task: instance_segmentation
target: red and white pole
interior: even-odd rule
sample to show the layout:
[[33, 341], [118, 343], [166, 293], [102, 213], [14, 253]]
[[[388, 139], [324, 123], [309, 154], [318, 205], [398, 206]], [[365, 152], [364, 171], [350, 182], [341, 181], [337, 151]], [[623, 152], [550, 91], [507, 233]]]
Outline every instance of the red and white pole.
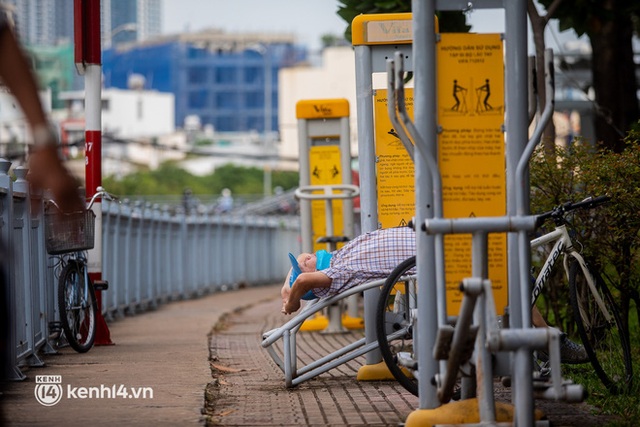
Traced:
[[[78, 72], [85, 75], [85, 181], [86, 195], [88, 199], [94, 195], [98, 186], [102, 185], [101, 112], [101, 89], [102, 85], [100, 11], [100, 0], [74, 0], [75, 62]], [[102, 282], [102, 214], [101, 199], [98, 198], [92, 208], [95, 215], [95, 244], [94, 249], [89, 251], [88, 270], [93, 283]], [[96, 294], [98, 307], [97, 330], [95, 345], [111, 345], [110, 332], [102, 313], [102, 292], [97, 289]]]

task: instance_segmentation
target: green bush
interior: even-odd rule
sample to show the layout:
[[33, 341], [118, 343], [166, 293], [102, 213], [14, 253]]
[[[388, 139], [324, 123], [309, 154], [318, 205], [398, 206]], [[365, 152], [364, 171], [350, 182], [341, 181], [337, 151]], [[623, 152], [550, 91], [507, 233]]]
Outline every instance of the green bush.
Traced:
[[[545, 156], [539, 153], [531, 160], [531, 204], [533, 213], [543, 212], [567, 201], [579, 201], [589, 196], [610, 195], [610, 202], [593, 210], [576, 211], [572, 218], [577, 241], [581, 242], [584, 253], [614, 288], [625, 323], [629, 321], [630, 301], [635, 300], [638, 307], [638, 292], [640, 288], [640, 265], [638, 261], [640, 238], [640, 133], [631, 131], [625, 140], [625, 148], [620, 154], [609, 151], [595, 151], [592, 147], [580, 140], [575, 140], [568, 149], [558, 148], [554, 156]], [[567, 307], [567, 301], [563, 296], [546, 294], [545, 300], [560, 307]], [[552, 309], [555, 314], [562, 310]]]
[[[579, 201], [589, 196], [610, 195], [611, 201], [590, 211], [576, 211], [570, 218], [575, 234], [574, 241], [580, 242], [578, 248], [592, 263], [608, 284], [618, 303], [623, 321], [627, 325], [630, 335], [634, 377], [632, 389], [625, 395], [612, 395], [597, 378], [589, 365], [563, 366], [563, 373], [575, 382], [584, 386], [589, 392], [588, 401], [598, 413], [616, 415], [616, 419], [604, 425], [631, 427], [640, 423], [640, 328], [640, 264], [638, 259], [640, 255], [640, 126], [631, 131], [625, 139], [625, 149], [621, 152], [599, 151], [580, 140], [575, 140], [568, 149], [557, 149], [555, 156], [545, 156], [540, 152], [530, 161], [531, 203], [532, 213], [541, 213], [567, 201]], [[551, 323], [571, 334], [574, 328], [574, 323], [570, 312], [567, 286], [549, 286], [539, 300], [539, 308]], [[561, 268], [555, 270], [560, 274], [564, 274]], [[546, 228], [555, 226], [547, 223]]]

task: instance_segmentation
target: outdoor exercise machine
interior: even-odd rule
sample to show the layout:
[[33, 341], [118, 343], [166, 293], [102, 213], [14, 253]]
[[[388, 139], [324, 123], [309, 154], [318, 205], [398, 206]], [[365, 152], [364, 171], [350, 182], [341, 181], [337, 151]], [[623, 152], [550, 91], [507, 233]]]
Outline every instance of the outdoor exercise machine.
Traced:
[[[419, 408], [408, 417], [406, 425], [479, 423], [485, 425], [499, 422], [493, 392], [494, 375], [504, 369], [511, 377], [515, 425], [534, 426], [532, 349], [548, 348], [553, 365], [559, 367], [558, 337], [548, 331], [531, 329], [529, 286], [530, 249], [527, 232], [533, 229], [535, 221], [529, 214], [526, 172], [529, 158], [553, 109], [552, 101], [547, 104], [532, 139], [528, 139], [527, 66], [526, 2], [490, 0], [472, 2], [427, 0], [413, 0], [411, 19], [412, 56], [408, 58], [402, 50], [387, 56], [398, 72], [393, 82], [401, 90], [405, 70], [414, 72], [413, 100], [415, 125], [407, 115], [401, 115], [403, 124], [414, 145], [415, 177], [415, 218], [419, 228], [417, 242], [418, 283], [422, 284], [418, 293], [417, 325], [413, 332], [418, 371]], [[471, 11], [471, 8], [496, 8], [505, 10], [506, 32], [502, 35], [476, 35], [483, 38], [465, 39], [438, 34], [434, 18], [436, 10]], [[461, 340], [473, 324], [478, 328], [472, 360], [476, 371], [476, 398], [454, 404], [460, 409], [469, 402], [475, 404], [467, 419], [454, 418], [446, 403], [459, 367]], [[367, 38], [361, 46], [356, 46], [356, 62], [371, 63], [370, 55], [381, 34], [405, 34], [404, 24], [391, 17], [382, 25], [365, 20]], [[452, 244], [466, 234], [469, 265], [460, 283], [459, 294], [449, 286], [453, 269], [444, 260]], [[493, 256], [503, 244], [490, 242], [489, 234], [500, 236], [513, 256], [502, 259], [506, 269], [502, 279], [489, 269], [489, 248]], [[554, 373], [553, 384], [546, 397], [573, 399], [583, 396], [579, 386], [567, 385]], [[370, 112], [372, 93], [358, 94], [358, 134], [371, 127], [371, 114], [360, 118], [361, 111]], [[505, 302], [509, 308], [509, 329], [498, 329], [498, 315], [506, 307], [492, 289], [501, 286], [508, 291]], [[450, 167], [467, 157], [477, 157], [471, 171], [481, 174], [472, 182], [465, 182], [465, 173]], [[362, 159], [363, 152], [372, 152], [372, 140], [362, 137], [360, 144], [360, 170], [365, 184], [366, 168], [373, 170], [372, 157]], [[502, 198], [502, 212], [480, 211], [485, 200], [489, 202], [493, 197]], [[362, 91], [372, 72], [383, 70], [360, 67], [356, 86]], [[363, 215], [375, 205], [364, 197], [375, 192], [361, 185]], [[506, 70], [506, 81], [502, 84], [496, 70], [484, 70], [481, 65], [490, 63]], [[500, 103], [502, 86], [507, 110], [502, 112], [486, 95], [492, 93]], [[450, 307], [459, 305], [454, 330], [450, 330]], [[438, 363], [433, 349], [445, 354], [445, 363]], [[552, 73], [547, 69], [547, 82], [553, 84]], [[488, 157], [478, 161], [476, 149]], [[389, 32], [371, 30], [377, 24]], [[395, 108], [406, 100], [397, 98]], [[497, 126], [488, 115], [500, 121]], [[508, 357], [493, 357], [505, 352]], [[461, 156], [452, 163], [452, 156]], [[506, 131], [506, 142], [501, 130]]]
[[[320, 249], [325, 249], [331, 252], [355, 236], [354, 217], [354, 198], [359, 195], [359, 188], [352, 184], [352, 177], [349, 116], [350, 118], [349, 104], [346, 99], [317, 99], [297, 101], [296, 114], [298, 122], [299, 157], [299, 186], [295, 194], [300, 200], [302, 251], [312, 253]], [[324, 316], [320, 315], [306, 321], [301, 330], [323, 330], [328, 333], [344, 332], [348, 328], [360, 328], [364, 325], [358, 314], [358, 296], [355, 295], [347, 301], [348, 312], [344, 313], [344, 303], [337, 303], [330, 306], [328, 319]]]

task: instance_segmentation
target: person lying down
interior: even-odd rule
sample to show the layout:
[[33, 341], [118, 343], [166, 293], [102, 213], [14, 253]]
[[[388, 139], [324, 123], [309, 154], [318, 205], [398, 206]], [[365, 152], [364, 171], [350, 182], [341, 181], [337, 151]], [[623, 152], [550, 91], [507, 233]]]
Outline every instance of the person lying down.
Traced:
[[350, 241], [341, 248], [331, 252], [321, 250], [314, 253], [303, 253], [295, 257], [289, 253], [292, 266], [282, 287], [281, 294], [283, 303], [282, 314], [292, 314], [300, 308], [301, 299], [311, 299], [329, 297], [366, 282], [388, 277], [397, 265], [408, 258], [415, 256], [416, 250], [415, 232], [409, 227], [398, 227], [377, 230], [363, 234]]
[[[300, 307], [302, 299], [308, 300], [333, 296], [363, 283], [388, 277], [400, 263], [416, 254], [416, 234], [410, 227], [398, 227], [377, 230], [363, 234], [350, 241], [341, 248], [331, 252], [321, 250], [314, 253], [303, 253], [296, 257], [289, 252], [289, 256], [292, 266], [281, 289], [282, 305], [282, 313], [287, 315], [296, 312]], [[562, 333], [560, 341], [562, 363], [579, 364], [589, 362], [584, 346], [570, 341], [566, 334]], [[532, 321], [534, 327], [550, 327], [536, 308], [532, 307]], [[408, 272], [415, 275], [415, 269]]]

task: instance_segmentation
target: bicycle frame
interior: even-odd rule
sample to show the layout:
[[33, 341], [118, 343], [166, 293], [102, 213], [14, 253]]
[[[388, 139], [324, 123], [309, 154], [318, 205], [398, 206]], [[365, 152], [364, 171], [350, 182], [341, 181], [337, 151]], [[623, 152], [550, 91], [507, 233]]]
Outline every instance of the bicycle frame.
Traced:
[[90, 289], [92, 287], [92, 283], [88, 273], [86, 252], [83, 251], [79, 252], [75, 252], [72, 257], [70, 257], [67, 261], [73, 260], [81, 264], [82, 268], [83, 281], [84, 295], [89, 295]]
[[532, 297], [531, 304], [534, 306], [544, 287], [549, 283], [552, 272], [560, 256], [563, 256], [563, 267], [568, 281], [569, 279], [569, 257], [573, 257], [579, 264], [585, 276], [590, 290], [593, 295], [596, 302], [608, 322], [612, 321], [612, 316], [607, 309], [599, 293], [596, 288], [595, 281], [583, 257], [574, 247], [565, 224], [557, 226], [553, 231], [530, 241], [531, 249], [534, 250], [548, 243], [555, 242], [553, 247], [541, 269], [535, 281], [532, 291]]
[[60, 263], [57, 271], [61, 271], [64, 266], [70, 262], [75, 262], [79, 263], [82, 267], [82, 276], [83, 283], [84, 295], [88, 295], [88, 293], [92, 284], [91, 280], [88, 274], [87, 261], [86, 251], [77, 251], [59, 255]]

